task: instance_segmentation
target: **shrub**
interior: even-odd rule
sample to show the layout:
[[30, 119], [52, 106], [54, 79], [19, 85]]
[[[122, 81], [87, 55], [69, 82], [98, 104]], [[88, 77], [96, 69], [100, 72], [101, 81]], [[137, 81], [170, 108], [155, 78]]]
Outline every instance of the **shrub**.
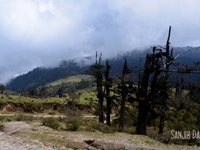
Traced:
[[117, 128], [113, 126], [109, 126], [106, 124], [95, 122], [97, 123], [92, 124], [91, 127], [96, 130], [104, 133], [113, 133], [117, 131]]
[[25, 115], [22, 114], [18, 115], [17, 114], [16, 121], [33, 121], [34, 117], [33, 119], [33, 116], [29, 115]]
[[43, 125], [47, 126], [53, 129], [59, 130], [61, 127], [60, 122], [55, 118], [45, 118], [45, 120], [44, 118], [42, 122], [43, 124]]
[[81, 119], [77, 118], [73, 118], [69, 119], [66, 123], [66, 128], [71, 131], [77, 131], [82, 124], [83, 126], [83, 123]]

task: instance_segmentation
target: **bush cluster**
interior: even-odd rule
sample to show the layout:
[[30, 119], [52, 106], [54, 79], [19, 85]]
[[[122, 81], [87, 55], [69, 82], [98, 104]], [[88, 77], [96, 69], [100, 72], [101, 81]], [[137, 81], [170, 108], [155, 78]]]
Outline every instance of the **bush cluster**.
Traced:
[[44, 118], [42, 121], [43, 125], [47, 126], [53, 129], [60, 130], [61, 129], [61, 125], [59, 121], [55, 118], [51, 118], [53, 117], [49, 118]]
[[69, 119], [66, 123], [66, 129], [72, 131], [77, 131], [80, 127], [81, 126], [83, 125], [83, 121], [81, 119], [77, 118], [73, 118]]

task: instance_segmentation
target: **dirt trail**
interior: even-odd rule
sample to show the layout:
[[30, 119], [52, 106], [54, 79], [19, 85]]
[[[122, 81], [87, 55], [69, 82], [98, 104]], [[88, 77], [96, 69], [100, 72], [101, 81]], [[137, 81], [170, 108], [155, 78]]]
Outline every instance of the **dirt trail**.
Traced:
[[[36, 123], [28, 124], [24, 122], [8, 122], [0, 125], [0, 150], [54, 150], [61, 149], [59, 150], [74, 149], [100, 150], [102, 149], [107, 150], [125, 149], [128, 150], [162, 150], [186, 150], [190, 149], [191, 150], [200, 149], [199, 147], [193, 146], [190, 147], [188, 146], [166, 145], [153, 140], [146, 136], [132, 135], [123, 133], [105, 134], [97, 132], [67, 132], [69, 131], [62, 132], [56, 131], [51, 129], [47, 127], [42, 126], [40, 123]], [[52, 139], [50, 138], [58, 140], [57, 144], [49, 142], [48, 139]], [[35, 138], [31, 137], [32, 133], [34, 135], [38, 134], [38, 137], [43, 137], [46, 139], [39, 138]], [[49, 141], [54, 141], [53, 139]], [[65, 145], [68, 143], [68, 146]]]
[[53, 150], [53, 148], [47, 147], [42, 143], [37, 140], [27, 140], [20, 137], [14, 136], [13, 135], [20, 130], [29, 129], [32, 127], [28, 124], [24, 122], [9, 122], [0, 126], [0, 150], [37, 150]]
[[[68, 116], [64, 115], [56, 115], [42, 114], [15, 114], [11, 113], [9, 114], [0, 114], [0, 116], [8, 116], [6, 117], [13, 116], [20, 116], [20, 115], [33, 117], [38, 118], [51, 118], [49, 117], [58, 118], [64, 118]], [[85, 118], [97, 118], [97, 116], [93, 115], [83, 115], [80, 117]], [[115, 115], [116, 114], [112, 114], [111, 117], [114, 117]]]

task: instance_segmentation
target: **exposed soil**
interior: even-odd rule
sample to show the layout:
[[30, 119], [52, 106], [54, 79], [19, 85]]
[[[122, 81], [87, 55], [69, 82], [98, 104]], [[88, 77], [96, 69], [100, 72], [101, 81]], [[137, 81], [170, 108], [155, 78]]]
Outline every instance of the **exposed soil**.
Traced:
[[9, 104], [6, 104], [2, 109], [3, 112], [10, 111], [14, 108]]
[[123, 133], [105, 134], [98, 132], [72, 132], [66, 131], [62, 132], [53, 130], [47, 127], [43, 126], [39, 123], [34, 123], [28, 124], [24, 122], [8, 122], [0, 125], [0, 149], [3, 150], [54, 150], [58, 149], [63, 150], [68, 149], [103, 150], [126, 150], [124, 149], [131, 150], [142, 150], [140, 149], [147, 150], [170, 150], [168, 149], [187, 150], [200, 149], [199, 147], [195, 146], [190, 146], [192, 147], [187, 146], [167, 145], [158, 142], [153, 140], [146, 136], [134, 135], [127, 134]]
[[48, 103], [34, 104], [34, 105], [30, 103], [24, 103], [26, 102], [21, 103], [7, 102], [8, 103], [4, 103], [0, 105], [0, 107], [1, 111], [5, 112], [14, 111], [18, 111], [30, 113], [39, 112], [41, 113], [42, 112], [45, 110], [51, 109], [54, 110], [59, 111], [63, 111], [64, 107], [63, 108], [63, 104], [55, 103]]

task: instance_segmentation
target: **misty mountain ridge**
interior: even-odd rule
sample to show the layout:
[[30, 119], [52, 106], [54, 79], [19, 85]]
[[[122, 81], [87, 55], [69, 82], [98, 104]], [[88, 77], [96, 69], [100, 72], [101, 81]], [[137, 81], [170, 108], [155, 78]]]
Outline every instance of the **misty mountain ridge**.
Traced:
[[[60, 62], [59, 66], [52, 68], [38, 67], [32, 70], [27, 73], [14, 78], [6, 85], [6, 89], [11, 90], [17, 92], [21, 92], [22, 90], [26, 90], [30, 87], [34, 87], [36, 88], [40, 86], [59, 79], [68, 77], [69, 76], [81, 74], [86, 74], [86, 71], [90, 65], [95, 63], [96, 56], [94, 54], [93, 56], [89, 56], [79, 57], [68, 60], [64, 60]], [[109, 61], [112, 65], [111, 71], [111, 75], [114, 76], [121, 73], [121, 70], [123, 66], [124, 60], [124, 58], [126, 58], [128, 62], [128, 64], [130, 68], [137, 65], [143, 67], [144, 61], [145, 61], [145, 57], [147, 53], [151, 53], [151, 49], [146, 49], [148, 50], [140, 51], [136, 51], [136, 50], [128, 52], [121, 54], [114, 58], [110, 58]], [[194, 62], [200, 61], [200, 47], [191, 47], [187, 46], [189, 47], [180, 47], [174, 48], [174, 56], [178, 55], [179, 53], [179, 57], [174, 62], [178, 62], [191, 65]], [[102, 64], [104, 65], [106, 60], [102, 53]], [[195, 80], [199, 80], [199, 76], [198, 78], [196, 75]]]

